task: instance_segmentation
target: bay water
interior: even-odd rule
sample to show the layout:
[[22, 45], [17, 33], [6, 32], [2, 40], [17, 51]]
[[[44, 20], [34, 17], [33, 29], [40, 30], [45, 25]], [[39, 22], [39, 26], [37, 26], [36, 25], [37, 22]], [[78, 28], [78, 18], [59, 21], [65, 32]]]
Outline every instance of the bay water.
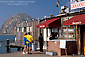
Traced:
[[[6, 40], [9, 39], [9, 42], [13, 42], [15, 39], [16, 35], [0, 35], [0, 54], [6, 53], [6, 46], [5, 48], [6, 44]], [[18, 50], [16, 48], [12, 48], [11, 47], [10, 52], [14, 52]]]

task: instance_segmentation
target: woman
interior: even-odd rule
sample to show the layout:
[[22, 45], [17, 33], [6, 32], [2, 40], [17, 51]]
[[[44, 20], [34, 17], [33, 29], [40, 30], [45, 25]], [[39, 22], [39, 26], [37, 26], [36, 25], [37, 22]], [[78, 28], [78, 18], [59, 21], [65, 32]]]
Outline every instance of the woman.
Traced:
[[24, 36], [24, 45], [23, 54], [27, 54], [28, 52], [27, 53], [27, 48], [25, 47], [27, 47], [26, 43], [27, 39], [26, 40], [27, 33], [25, 33]]

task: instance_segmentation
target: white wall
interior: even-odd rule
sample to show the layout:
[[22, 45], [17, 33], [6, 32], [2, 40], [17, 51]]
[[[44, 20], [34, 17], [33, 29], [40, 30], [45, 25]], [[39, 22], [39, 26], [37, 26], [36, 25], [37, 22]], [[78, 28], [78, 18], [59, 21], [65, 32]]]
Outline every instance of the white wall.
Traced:
[[24, 27], [22, 27], [22, 32], [24, 32]]
[[17, 28], [17, 32], [19, 32], [19, 28]]
[[47, 29], [45, 27], [43, 31], [44, 33], [44, 44], [43, 49], [47, 49]]
[[47, 32], [45, 27], [43, 31], [44, 31], [44, 41], [47, 41], [46, 37], [47, 39]]
[[27, 32], [29, 32], [29, 27], [27, 27]]
[[48, 41], [51, 34], [51, 29], [48, 28], [48, 34], [47, 41]]
[[32, 32], [32, 29], [34, 28], [30, 27], [30, 32]]

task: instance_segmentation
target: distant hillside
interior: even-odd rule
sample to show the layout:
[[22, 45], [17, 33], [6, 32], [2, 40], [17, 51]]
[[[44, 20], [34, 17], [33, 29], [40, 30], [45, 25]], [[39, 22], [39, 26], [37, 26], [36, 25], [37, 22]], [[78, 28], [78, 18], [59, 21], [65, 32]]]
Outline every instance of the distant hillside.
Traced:
[[16, 24], [19, 23], [23, 22], [24, 21], [32, 21], [33, 18], [28, 15], [24, 13], [21, 13], [14, 15], [6, 20], [4, 23], [4, 25], [3, 23], [0, 29], [0, 33], [6, 33], [11, 34], [9, 33], [13, 34], [16, 34]]

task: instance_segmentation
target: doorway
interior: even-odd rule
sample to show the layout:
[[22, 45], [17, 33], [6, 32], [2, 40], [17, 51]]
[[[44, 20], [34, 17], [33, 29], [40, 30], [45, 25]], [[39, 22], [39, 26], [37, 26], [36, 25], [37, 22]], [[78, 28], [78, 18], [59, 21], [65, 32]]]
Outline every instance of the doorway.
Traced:
[[81, 54], [83, 55], [84, 54], [85, 56], [85, 25], [82, 25], [80, 26], [81, 28], [80, 32], [81, 30]]

